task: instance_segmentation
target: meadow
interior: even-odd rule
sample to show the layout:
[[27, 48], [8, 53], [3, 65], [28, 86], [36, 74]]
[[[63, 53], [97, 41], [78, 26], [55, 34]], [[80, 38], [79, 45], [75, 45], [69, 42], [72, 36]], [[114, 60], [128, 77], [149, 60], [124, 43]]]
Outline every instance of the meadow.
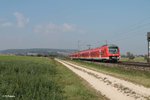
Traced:
[[128, 58], [121, 58], [120, 61], [131, 62], [145, 62], [146, 63], [148, 61], [143, 58], [145, 57], [136, 57], [132, 60]]
[[[8, 56], [0, 56], [0, 100], [92, 100], [105, 100], [106, 98], [98, 93], [89, 86], [88, 86], [86, 82], [69, 70], [61, 64], [57, 62], [53, 59], [47, 58], [38, 57]], [[7, 96], [9, 96], [14, 96], [11, 98]]]

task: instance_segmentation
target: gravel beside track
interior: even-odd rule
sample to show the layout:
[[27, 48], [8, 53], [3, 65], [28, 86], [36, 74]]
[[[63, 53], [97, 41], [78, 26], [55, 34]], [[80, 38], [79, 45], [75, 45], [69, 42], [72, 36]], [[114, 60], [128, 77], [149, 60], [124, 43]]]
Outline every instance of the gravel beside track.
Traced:
[[150, 88], [148, 88], [138, 85], [136, 85], [130, 82], [120, 79], [113, 77], [109, 75], [106, 75], [102, 73], [85, 68], [82, 67], [78, 65], [76, 65], [66, 61], [58, 59], [54, 59], [61, 63], [65, 66], [71, 70], [79, 76], [85, 80], [95, 89], [100, 92], [104, 95], [111, 100], [150, 100]]

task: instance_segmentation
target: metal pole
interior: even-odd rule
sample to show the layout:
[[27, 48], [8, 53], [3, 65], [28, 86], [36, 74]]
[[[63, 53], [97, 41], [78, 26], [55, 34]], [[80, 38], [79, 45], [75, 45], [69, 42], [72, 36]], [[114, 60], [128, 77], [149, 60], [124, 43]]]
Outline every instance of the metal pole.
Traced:
[[106, 39], [106, 46], [108, 44]]
[[91, 50], [91, 45], [90, 44], [87, 45], [89, 50], [90, 48]]
[[149, 39], [148, 41], [148, 64], [149, 62]]
[[78, 51], [80, 51], [79, 48], [79, 43], [80, 41], [78, 39]]
[[78, 60], [79, 58], [79, 53], [80, 49], [79, 45], [80, 41], [78, 39]]
[[150, 48], [149, 44], [150, 40], [150, 32], [147, 32], [147, 36], [148, 46], [148, 55], [147, 59], [148, 57], [147, 62], [150, 63], [150, 58], [149, 60], [150, 52]]

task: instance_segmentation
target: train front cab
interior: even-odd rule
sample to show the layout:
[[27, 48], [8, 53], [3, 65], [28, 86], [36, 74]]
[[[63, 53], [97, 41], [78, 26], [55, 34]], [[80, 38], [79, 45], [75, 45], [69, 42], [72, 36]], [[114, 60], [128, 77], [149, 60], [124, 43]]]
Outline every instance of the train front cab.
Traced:
[[118, 46], [114, 45], [108, 45], [108, 52], [109, 60], [114, 62], [118, 62], [120, 58], [120, 51]]

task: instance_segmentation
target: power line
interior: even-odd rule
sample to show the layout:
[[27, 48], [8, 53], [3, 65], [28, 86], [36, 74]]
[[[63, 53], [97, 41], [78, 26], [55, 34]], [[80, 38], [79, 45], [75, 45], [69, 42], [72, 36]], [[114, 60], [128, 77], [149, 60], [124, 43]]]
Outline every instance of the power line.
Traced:
[[[120, 32], [114, 32], [118, 34], [113, 34], [115, 35], [110, 37], [114, 40], [112, 41], [118, 41], [123, 40], [131, 38], [129, 37], [133, 38], [134, 37], [132, 36], [137, 37], [140, 35], [135, 35], [135, 33], [137, 33], [141, 32], [142, 34], [142, 32], [147, 33], [143, 31], [146, 29], [144, 28], [148, 28], [149, 30], [150, 26], [149, 27], [150, 23], [145, 23], [146, 20], [150, 19], [150, 17], [146, 18], [142, 20], [135, 24], [131, 25], [128, 27], [127, 26], [128, 29], [124, 31]], [[99, 41], [95, 43], [93, 43], [94, 45], [98, 43], [99, 44], [104, 43], [104, 41], [105, 41], [106, 45], [107, 44], [106, 40], [100, 41], [102, 42]], [[87, 44], [89, 45], [85, 45], [88, 46], [89, 50], [91, 47], [91, 45]], [[116, 39], [116, 36], [120, 36], [120, 37]], [[78, 44], [78, 50], [79, 48], [79, 42]], [[123, 37], [121, 37], [122, 34]], [[82, 47], [84, 46], [83, 44]]]
[[[125, 28], [124, 30], [126, 30], [130, 28], [137, 27], [137, 25], [140, 25], [147, 20], [150, 19], [150, 17], [146, 17], [148, 18], [145, 18], [136, 23]], [[116, 31], [118, 32], [113, 32], [116, 33], [126, 33], [124, 32], [120, 32]]]
[[[149, 27], [150, 23], [143, 23], [146, 19], [145, 19], [141, 21], [137, 24], [132, 25], [133, 28], [131, 28], [128, 31], [120, 32], [120, 33], [114, 34], [114, 36], [111, 36], [111, 38], [113, 38], [113, 41], [114, 41], [114, 38], [113, 38], [115, 36], [115, 38], [116, 38], [116, 36], [120, 36], [121, 37], [122, 34], [123, 38], [115, 39], [117, 41], [117, 40], [123, 40], [128, 37], [129, 38], [129, 36], [133, 38], [133, 36], [136, 37], [137, 35], [134, 34], [137, 33], [141, 32], [141, 33], [143, 32], [145, 33], [144, 30], [147, 30], [145, 29], [146, 28], [150, 29], [150, 26]], [[147, 19], [150, 19], [150, 17], [148, 17]], [[119, 35], [119, 34], [121, 34]], [[128, 35], [130, 35], [128, 36]], [[134, 27], [133, 26], [134, 26]]]

